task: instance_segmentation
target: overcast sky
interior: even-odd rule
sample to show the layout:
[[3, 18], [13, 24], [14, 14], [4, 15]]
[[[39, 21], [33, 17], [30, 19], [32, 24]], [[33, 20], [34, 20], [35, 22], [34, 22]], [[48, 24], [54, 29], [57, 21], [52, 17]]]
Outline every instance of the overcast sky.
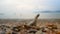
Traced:
[[41, 15], [40, 18], [60, 18], [60, 0], [0, 0], [0, 18], [34, 18], [35, 15], [39, 13]]

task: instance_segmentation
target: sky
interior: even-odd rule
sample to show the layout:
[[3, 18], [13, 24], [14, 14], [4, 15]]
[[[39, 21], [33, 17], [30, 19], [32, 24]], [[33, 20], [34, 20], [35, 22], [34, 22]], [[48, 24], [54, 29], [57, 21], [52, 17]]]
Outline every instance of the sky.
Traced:
[[7, 19], [11, 18], [9, 19], [13, 18], [11, 19], [15, 18], [14, 19], [16, 18], [21, 19], [19, 18], [27, 19], [31, 18], [29, 19], [33, 18], [38, 14], [40, 14], [40, 18], [44, 18], [42, 19], [47, 18], [58, 18], [59, 20], [60, 16], [60, 0], [0, 0], [0, 18], [4, 19], [9, 18]]

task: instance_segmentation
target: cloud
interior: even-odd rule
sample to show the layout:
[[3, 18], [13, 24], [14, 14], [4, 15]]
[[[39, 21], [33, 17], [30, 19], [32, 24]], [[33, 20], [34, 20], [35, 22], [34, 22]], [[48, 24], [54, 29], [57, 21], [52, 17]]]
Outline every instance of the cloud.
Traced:
[[2, 13], [0, 13], [0, 15], [5, 15]]

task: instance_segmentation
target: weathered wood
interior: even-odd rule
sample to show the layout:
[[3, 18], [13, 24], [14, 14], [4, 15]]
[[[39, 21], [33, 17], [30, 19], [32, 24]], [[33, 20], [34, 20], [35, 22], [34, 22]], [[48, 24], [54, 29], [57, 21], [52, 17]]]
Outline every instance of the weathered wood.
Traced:
[[39, 16], [40, 16], [38, 13], [37, 15], [33, 21], [28, 23], [27, 25], [32, 26], [36, 26], [37, 21]]

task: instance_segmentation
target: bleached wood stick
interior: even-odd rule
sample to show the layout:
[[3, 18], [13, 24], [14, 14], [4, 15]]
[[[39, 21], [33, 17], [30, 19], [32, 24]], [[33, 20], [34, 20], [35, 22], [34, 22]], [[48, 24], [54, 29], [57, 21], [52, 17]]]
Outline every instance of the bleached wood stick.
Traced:
[[32, 26], [36, 26], [36, 23], [38, 19], [39, 15], [38, 13], [37, 15], [33, 21], [27, 24], [27, 25]]

